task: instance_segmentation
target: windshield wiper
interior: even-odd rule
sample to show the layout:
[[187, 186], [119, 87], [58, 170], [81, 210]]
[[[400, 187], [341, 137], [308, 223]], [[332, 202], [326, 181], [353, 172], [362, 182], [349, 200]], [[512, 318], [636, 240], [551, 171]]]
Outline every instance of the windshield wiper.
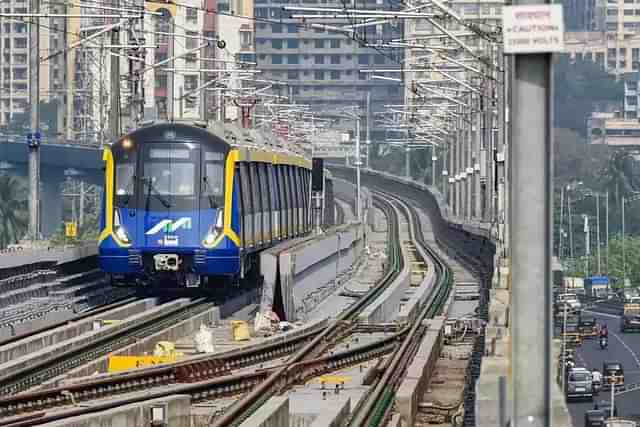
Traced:
[[149, 206], [150, 196], [153, 194], [162, 204], [166, 208], [170, 208], [172, 204], [161, 195], [161, 194], [153, 184], [152, 178], [143, 178], [143, 181], [145, 181], [148, 187], [146, 201], [146, 210], [149, 210]]
[[209, 201], [210, 207], [210, 208], [215, 209], [219, 208], [218, 207], [213, 194], [214, 193], [209, 181], [206, 176], [202, 178], [205, 183], [208, 194], [207, 196]]

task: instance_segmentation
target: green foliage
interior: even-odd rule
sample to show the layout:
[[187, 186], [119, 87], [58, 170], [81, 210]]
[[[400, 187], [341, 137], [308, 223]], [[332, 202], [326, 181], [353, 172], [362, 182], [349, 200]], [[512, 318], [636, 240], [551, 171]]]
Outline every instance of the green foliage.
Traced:
[[28, 219], [27, 188], [24, 180], [13, 176], [0, 176], [0, 249], [4, 249], [10, 244], [17, 243], [27, 233]]
[[85, 213], [84, 222], [79, 228], [77, 237], [71, 238], [66, 237], [65, 232], [65, 225], [61, 224], [57, 231], [50, 237], [50, 243], [55, 246], [72, 245], [78, 243], [84, 242], [97, 241], [99, 230], [99, 216], [95, 213]]
[[[608, 272], [608, 275], [616, 280], [616, 286], [622, 286], [623, 282], [625, 266], [626, 264], [626, 276], [630, 281], [632, 286], [636, 287], [640, 286], [640, 237], [631, 237], [627, 236], [624, 240], [624, 258], [623, 255], [623, 241], [620, 234], [609, 240], [608, 258], [604, 242], [601, 251], [601, 267], [603, 275]], [[597, 255], [594, 248], [593, 253], [589, 258], [583, 256], [577, 258], [573, 264], [569, 263], [565, 272], [566, 275], [577, 277], [585, 277], [597, 274]], [[588, 271], [584, 270], [588, 267]]]
[[624, 94], [624, 87], [621, 81], [616, 82], [615, 78], [606, 72], [602, 66], [590, 60], [577, 59], [572, 63], [567, 55], [560, 55], [554, 65], [554, 121], [556, 127], [574, 129], [582, 135], [586, 134], [586, 119], [599, 103], [612, 102], [621, 104]]

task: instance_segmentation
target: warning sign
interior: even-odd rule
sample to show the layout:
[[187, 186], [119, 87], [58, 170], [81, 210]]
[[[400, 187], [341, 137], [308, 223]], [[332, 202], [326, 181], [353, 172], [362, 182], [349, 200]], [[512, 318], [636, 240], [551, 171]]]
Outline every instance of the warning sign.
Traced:
[[65, 224], [65, 233], [66, 237], [77, 237], [77, 223], [75, 222], [68, 222], [66, 223]]
[[503, 21], [504, 53], [509, 54], [548, 53], [564, 51], [564, 28], [562, 8], [561, 3], [551, 5], [530, 5], [508, 6], [503, 7]]

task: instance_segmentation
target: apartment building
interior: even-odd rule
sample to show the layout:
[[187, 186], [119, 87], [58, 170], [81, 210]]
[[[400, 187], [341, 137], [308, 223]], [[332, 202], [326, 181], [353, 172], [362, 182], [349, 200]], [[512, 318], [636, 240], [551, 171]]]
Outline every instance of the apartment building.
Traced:
[[[474, 25], [476, 29], [490, 33], [496, 30], [502, 19], [502, 8], [504, 4], [504, 0], [453, 0], [447, 5], [466, 21]], [[408, 105], [414, 104], [414, 85], [423, 81], [443, 81], [443, 85], [449, 84], [457, 86], [454, 82], [446, 83], [447, 79], [439, 72], [419, 69], [427, 62], [428, 51], [419, 49], [409, 49], [407, 53], [405, 79], [405, 100]], [[446, 36], [442, 36], [442, 32], [437, 29], [426, 20], [410, 20], [405, 23], [406, 34], [405, 39], [411, 43], [427, 46], [453, 46], [453, 42]], [[476, 34], [470, 31], [467, 26], [453, 22], [447, 22], [446, 28], [461, 38], [472, 49], [484, 50], [487, 46], [486, 42]], [[449, 72], [449, 74], [465, 80], [464, 72]], [[440, 13], [439, 9], [430, 8], [423, 10], [427, 13]]]
[[[592, 60], [600, 64], [609, 72], [617, 75], [640, 70], [640, 0], [596, 0], [595, 5], [590, 0], [582, 3], [582, 10], [593, 9], [595, 16], [593, 25], [586, 25], [586, 31], [575, 31], [565, 33], [565, 50], [572, 58], [579, 57]], [[580, 7], [580, 1], [575, 6], [577, 11]]]
[[[363, 47], [364, 42], [375, 45], [378, 41], [400, 38], [403, 33], [402, 24], [391, 22], [380, 25], [364, 27], [355, 39], [339, 33], [302, 25], [300, 19], [291, 19], [290, 14], [281, 10], [288, 2], [273, 0], [257, 0], [255, 4], [256, 30], [256, 54], [258, 69], [262, 71], [261, 78], [278, 82], [274, 87], [275, 92], [283, 96], [291, 95], [295, 103], [308, 105], [315, 111], [330, 111], [349, 106], [360, 106], [362, 113], [366, 110], [366, 95], [370, 93], [370, 108], [373, 113], [384, 110], [384, 104], [398, 104], [403, 102], [402, 84], [398, 81], [371, 79], [371, 74], [361, 73], [360, 70], [386, 69], [388, 72], [377, 72], [376, 75], [401, 80], [401, 74], [393, 70], [399, 70], [404, 53], [396, 49]], [[302, 6], [343, 8], [343, 4], [334, 0], [303, 0], [294, 4]], [[397, 8], [398, 3], [386, 1], [367, 1], [365, 8], [389, 10]], [[378, 128], [372, 123], [371, 140], [384, 138], [384, 129]], [[325, 25], [347, 25], [348, 20], [333, 21], [321, 20]], [[353, 119], [348, 125], [353, 128]], [[363, 7], [361, 2], [357, 7]]]
[[[0, 19], [0, 127], [7, 126], [16, 114], [28, 111], [29, 99], [30, 72], [29, 61], [29, 26], [24, 20]], [[14, 13], [27, 15], [30, 5], [27, 0], [0, 0], [0, 9], [6, 13]], [[47, 63], [40, 63], [40, 91], [43, 101], [48, 100], [50, 95], [49, 87], [50, 77]], [[40, 35], [40, 53], [46, 53], [49, 49], [49, 40], [50, 34], [47, 28], [41, 28]]]

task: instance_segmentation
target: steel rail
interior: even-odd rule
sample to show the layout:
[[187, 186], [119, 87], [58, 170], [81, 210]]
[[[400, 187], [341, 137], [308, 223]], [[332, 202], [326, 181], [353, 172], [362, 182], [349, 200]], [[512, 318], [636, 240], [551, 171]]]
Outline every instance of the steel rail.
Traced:
[[3, 377], [0, 383], [0, 395], [10, 395], [24, 391], [45, 381], [53, 378], [96, 358], [103, 356], [119, 348], [135, 342], [142, 337], [148, 336], [174, 324], [213, 307], [213, 303], [208, 302], [204, 299], [198, 299], [184, 306], [176, 308], [167, 313], [159, 314], [141, 323], [133, 323], [120, 330], [114, 331], [103, 336], [98, 339], [67, 351], [62, 354], [43, 359], [33, 365], [7, 373]]
[[[378, 296], [395, 278], [403, 268], [403, 261], [400, 252], [399, 224], [391, 205], [382, 200], [374, 201], [374, 206], [378, 207], [385, 212], [389, 225], [390, 242], [388, 259], [392, 261], [381, 281], [366, 293], [364, 297], [359, 300], [345, 311], [321, 333], [299, 351], [291, 357], [288, 364], [295, 364], [301, 362], [322, 347], [330, 339], [336, 328], [341, 322], [352, 319]], [[219, 419], [215, 420], [214, 427], [228, 427], [237, 426], [254, 412], [272, 396], [281, 378], [286, 378], [288, 366], [283, 366], [269, 376], [266, 380], [226, 411]]]
[[438, 277], [438, 283], [432, 290], [418, 315], [414, 320], [410, 330], [399, 347], [395, 351], [382, 376], [364, 402], [354, 412], [349, 422], [349, 426], [377, 426], [381, 423], [393, 400], [394, 390], [418, 347], [420, 340], [426, 329], [422, 322], [425, 318], [431, 318], [440, 312], [450, 292], [452, 285], [452, 272], [437, 253], [424, 242], [421, 223], [414, 210], [391, 194], [375, 190], [373, 194], [391, 200], [403, 210], [407, 218], [413, 225], [410, 229], [410, 238], [418, 244], [432, 260]]

